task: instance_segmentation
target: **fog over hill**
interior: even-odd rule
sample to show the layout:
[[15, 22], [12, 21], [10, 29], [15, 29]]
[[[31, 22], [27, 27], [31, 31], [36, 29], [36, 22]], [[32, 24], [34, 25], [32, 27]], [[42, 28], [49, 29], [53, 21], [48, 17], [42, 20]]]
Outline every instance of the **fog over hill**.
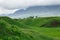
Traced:
[[[45, 16], [43, 17], [47, 16], [45, 17], [52, 16], [60, 16], [60, 0], [0, 0], [0, 16], [8, 16], [14, 18], [25, 18], [31, 16], [37, 16], [42, 17]], [[13, 2], [14, 2], [14, 3], [13, 4]]]
[[45, 17], [50, 16], [60, 16], [60, 5], [53, 5], [49, 6], [32, 6], [25, 9], [21, 9], [17, 11], [13, 14], [8, 15], [8, 16], [16, 18], [23, 18], [31, 16], [36, 16], [43, 17], [47, 16]]
[[50, 5], [48, 6], [31, 6], [27, 8], [18, 10], [15, 12], [11, 14], [1, 14], [0, 16], [8, 16], [14, 18], [25, 18], [31, 16], [37, 16], [42, 17], [55, 16], [60, 16], [60, 5]]

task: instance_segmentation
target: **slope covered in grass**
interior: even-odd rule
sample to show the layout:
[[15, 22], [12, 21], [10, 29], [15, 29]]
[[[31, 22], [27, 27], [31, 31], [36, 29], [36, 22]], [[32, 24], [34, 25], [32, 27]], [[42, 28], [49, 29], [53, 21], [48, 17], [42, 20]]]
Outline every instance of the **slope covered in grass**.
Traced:
[[[37, 17], [39, 18], [31, 18], [31, 17], [23, 19], [14, 19], [7, 17], [0, 17], [0, 40], [55, 40], [56, 38], [56, 40], [60, 38], [60, 26], [59, 28], [60, 24], [60, 17], [53, 17], [41, 18]], [[52, 25], [55, 23], [56, 25]], [[57, 23], [58, 24], [56, 24], [56, 23]], [[52, 29], [52, 27], [53, 27], [53, 28]], [[56, 27], [57, 27], [57, 28], [56, 29]]]
[[28, 17], [30, 18], [21, 19], [23, 20], [17, 20], [20, 22], [26, 25], [32, 26], [43, 27], [56, 27], [60, 26], [60, 17], [42, 17], [34, 18]]
[[[50, 40], [50, 38], [45, 37], [34, 31], [30, 30], [26, 28], [24, 28], [28, 26], [23, 24], [19, 22], [18, 22], [13, 19], [6, 17], [0, 17], [0, 40], [38, 40], [36, 39], [41, 40], [39, 39], [43, 40], [47, 39], [45, 40]], [[30, 33], [31, 33], [31, 34], [30, 35]]]

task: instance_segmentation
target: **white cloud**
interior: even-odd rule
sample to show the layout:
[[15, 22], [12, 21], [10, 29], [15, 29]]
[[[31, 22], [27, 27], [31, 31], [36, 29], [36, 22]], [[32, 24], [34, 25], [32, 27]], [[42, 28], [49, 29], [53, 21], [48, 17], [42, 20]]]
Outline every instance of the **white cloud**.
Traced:
[[43, 5], [41, 6], [48, 5], [55, 5], [60, 4], [60, 0], [0, 0], [0, 12], [1, 14], [5, 13], [8, 14], [6, 13], [11, 13], [15, 12], [15, 9], [19, 9], [28, 7], [31, 6], [41, 5], [39, 6]]
[[17, 10], [10, 10], [3, 8], [0, 7], [0, 14], [11, 14], [15, 12]]

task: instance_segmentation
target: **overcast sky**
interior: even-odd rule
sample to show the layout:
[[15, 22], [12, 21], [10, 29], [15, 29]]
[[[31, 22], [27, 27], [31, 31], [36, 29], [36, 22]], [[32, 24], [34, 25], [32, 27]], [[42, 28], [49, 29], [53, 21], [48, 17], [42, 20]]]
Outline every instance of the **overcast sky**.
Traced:
[[0, 0], [0, 14], [8, 14], [13, 13], [19, 9], [23, 9], [22, 8], [24, 9], [31, 6], [39, 6], [52, 5], [60, 5], [60, 0]]

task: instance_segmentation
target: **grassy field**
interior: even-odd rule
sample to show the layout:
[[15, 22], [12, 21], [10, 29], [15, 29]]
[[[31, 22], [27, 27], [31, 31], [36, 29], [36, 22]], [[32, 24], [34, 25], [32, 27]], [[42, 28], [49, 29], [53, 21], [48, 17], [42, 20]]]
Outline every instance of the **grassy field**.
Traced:
[[60, 40], [60, 17], [35, 17], [37, 18], [30, 17], [22, 19], [14, 19], [7, 17], [0, 17], [0, 40]]

